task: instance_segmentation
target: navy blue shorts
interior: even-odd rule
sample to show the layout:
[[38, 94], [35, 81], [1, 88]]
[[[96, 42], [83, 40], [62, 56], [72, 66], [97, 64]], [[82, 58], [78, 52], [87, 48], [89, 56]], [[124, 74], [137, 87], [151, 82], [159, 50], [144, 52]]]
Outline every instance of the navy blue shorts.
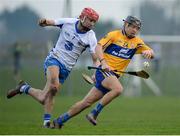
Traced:
[[104, 87], [103, 88], [102, 82], [105, 78], [111, 75], [113, 75], [117, 77], [118, 79], [119, 77], [119, 76], [113, 72], [112, 71], [108, 72], [103, 72], [102, 70], [98, 70], [97, 68], [95, 76], [96, 80], [95, 87], [99, 90], [104, 94], [105, 94], [110, 91], [110, 90]]
[[69, 69], [68, 71], [64, 64], [60, 63], [57, 59], [51, 57], [47, 57], [44, 63], [44, 67], [45, 75], [46, 75], [47, 68], [50, 66], [53, 66], [54, 65], [59, 67], [59, 81], [62, 85], [64, 82], [67, 78], [70, 72]]

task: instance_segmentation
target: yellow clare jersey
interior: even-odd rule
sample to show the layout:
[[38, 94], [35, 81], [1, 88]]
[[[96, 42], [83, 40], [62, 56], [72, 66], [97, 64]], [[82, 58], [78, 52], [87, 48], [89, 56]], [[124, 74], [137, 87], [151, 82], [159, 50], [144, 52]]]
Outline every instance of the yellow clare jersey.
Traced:
[[[152, 49], [146, 45], [143, 41], [143, 40], [138, 37], [133, 38], [131, 39], [127, 38], [127, 36], [122, 33], [122, 30], [116, 30], [111, 32], [110, 32], [97, 43], [104, 47], [103, 48], [104, 54], [103, 54], [105, 59], [107, 63], [111, 68], [112, 70], [125, 71], [125, 70], [130, 62], [130, 61], [134, 55], [135, 54], [140, 54], [143, 52], [141, 51]], [[122, 73], [118, 72], [116, 73], [122, 75], [120, 74]]]

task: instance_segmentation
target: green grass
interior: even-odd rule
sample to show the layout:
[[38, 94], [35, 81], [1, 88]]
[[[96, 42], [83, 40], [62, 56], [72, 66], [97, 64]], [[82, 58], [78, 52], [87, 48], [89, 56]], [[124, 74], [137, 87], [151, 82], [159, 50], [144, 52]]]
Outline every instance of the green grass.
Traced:
[[[89, 109], [85, 110], [79, 115], [73, 118], [68, 122], [65, 125], [61, 130], [55, 130], [45, 129], [41, 127], [42, 123], [41, 119], [43, 114], [43, 110], [41, 106], [31, 98], [28, 96], [18, 96], [9, 100], [2, 98], [0, 104], [0, 134], [60, 134], [78, 134], [76, 135], [85, 134], [92, 134], [96, 135], [101, 134], [106, 134], [110, 135], [115, 134], [144, 134], [171, 134], [176, 135], [180, 134], [180, 99], [175, 97], [155, 97], [133, 98], [128, 98], [120, 97], [115, 100], [103, 110], [98, 119], [98, 126], [93, 126], [85, 119], [85, 115], [91, 110]], [[75, 102], [81, 99], [83, 97], [67, 97], [58, 95], [56, 98], [56, 102], [54, 111], [53, 118], [64, 112]]]
[[[33, 100], [28, 96], [19, 96], [9, 100], [5, 98], [7, 90], [15, 86], [15, 82], [13, 79], [13, 74], [11, 69], [7, 68], [0, 69], [0, 134], [44, 134], [78, 134], [76, 135], [85, 134], [91, 134], [95, 135], [104, 134], [112, 135], [119, 134], [144, 134], [142, 135], [151, 134], [162, 134], [160, 135], [167, 134], [180, 135], [180, 100], [179, 98], [180, 94], [178, 86], [179, 73], [178, 70], [173, 70], [173, 73], [167, 71], [163, 71], [160, 75], [156, 74], [154, 78], [157, 84], [160, 85], [164, 96], [158, 97], [153, 97], [152, 92], [148, 89], [146, 85], [142, 85], [142, 97], [136, 98], [127, 98], [122, 96], [113, 101], [111, 104], [104, 108], [98, 119], [98, 125], [94, 127], [85, 119], [85, 115], [91, 110], [89, 109], [85, 110], [79, 115], [73, 118], [68, 122], [65, 125], [62, 130], [51, 130], [42, 128], [42, 122], [43, 110], [42, 106]], [[53, 114], [53, 118], [57, 117], [64, 112], [67, 111], [70, 106], [77, 101], [83, 98], [91, 86], [86, 83], [81, 79], [80, 75], [83, 70], [78, 70], [76, 71], [72, 71], [71, 75], [64, 84], [60, 94], [56, 97], [56, 101], [54, 110]], [[43, 88], [45, 83], [45, 79], [43, 75], [43, 69], [35, 68], [37, 69], [28, 68], [22, 70], [21, 73], [22, 78], [36, 88]], [[124, 87], [127, 88], [127, 82], [125, 81]], [[72, 92], [68, 92], [69, 89]], [[86, 70], [85, 72], [90, 72]]]
[[[82, 79], [81, 75], [82, 71], [84, 72], [84, 70], [80, 69], [81, 70], [73, 70], [70, 75], [65, 82], [62, 87], [61, 91], [61, 95], [74, 95], [85, 95], [87, 92], [91, 87], [90, 85], [86, 85], [88, 84]], [[46, 77], [45, 79], [44, 73], [42, 68], [26, 68], [21, 71], [21, 79], [25, 80], [27, 82], [32, 86], [35, 88], [39, 88], [40, 89], [44, 88], [45, 82]], [[6, 91], [10, 88], [14, 87], [16, 84], [15, 79], [14, 81], [13, 73], [11, 69], [7, 68], [1, 69], [0, 67], [0, 98], [6, 94]], [[86, 73], [90, 72], [92, 71], [85, 71]]]

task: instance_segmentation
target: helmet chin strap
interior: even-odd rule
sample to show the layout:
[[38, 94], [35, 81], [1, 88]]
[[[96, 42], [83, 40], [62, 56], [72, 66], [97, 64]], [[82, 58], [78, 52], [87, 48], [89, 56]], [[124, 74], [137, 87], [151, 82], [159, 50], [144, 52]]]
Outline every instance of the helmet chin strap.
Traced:
[[84, 16], [82, 20], [80, 18], [80, 24], [82, 27], [84, 31], [87, 31], [92, 30], [87, 27], [83, 25], [84, 20], [85, 22], [86, 16]]
[[85, 15], [81, 21], [82, 24], [85, 20], [86, 18], [86, 17]]

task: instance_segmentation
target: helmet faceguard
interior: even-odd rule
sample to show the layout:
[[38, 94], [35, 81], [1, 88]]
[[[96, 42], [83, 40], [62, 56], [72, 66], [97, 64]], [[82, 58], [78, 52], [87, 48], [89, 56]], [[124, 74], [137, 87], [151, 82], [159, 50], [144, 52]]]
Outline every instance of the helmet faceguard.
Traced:
[[123, 18], [123, 22], [124, 21], [137, 27], [140, 29], [141, 27], [141, 21], [137, 18], [133, 16], [129, 16], [124, 20]]
[[[135, 17], [131, 16], [128, 16], [125, 20], [123, 19], [124, 22], [128, 24], [128, 26], [127, 28], [125, 23], [123, 27], [123, 32], [127, 37], [131, 39], [132, 38], [134, 38], [137, 34], [141, 27], [141, 21]], [[134, 28], [135, 26], [136, 30], [135, 32], [135, 30], [131, 31], [133, 30], [128, 28]], [[129, 27], [129, 26], [133, 26], [134, 27]]]

